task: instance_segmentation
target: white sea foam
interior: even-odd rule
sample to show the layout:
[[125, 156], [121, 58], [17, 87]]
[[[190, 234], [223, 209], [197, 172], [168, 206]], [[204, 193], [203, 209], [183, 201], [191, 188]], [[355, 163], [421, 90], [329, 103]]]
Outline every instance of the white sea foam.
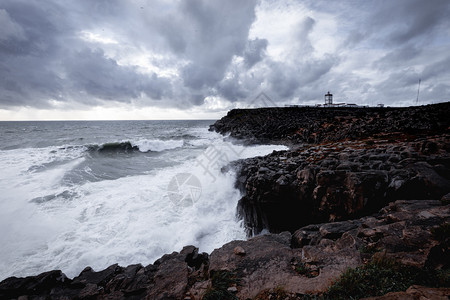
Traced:
[[137, 146], [141, 152], [155, 151], [160, 152], [160, 151], [169, 150], [182, 147], [183, 145], [183, 140], [165, 140], [151, 139], [153, 140], [145, 139], [141, 139], [143, 140], [133, 141], [131, 143], [132, 146]]
[[[4, 233], [0, 237], [0, 280], [10, 276], [26, 276], [53, 269], [60, 269], [70, 277], [76, 276], [87, 265], [98, 271], [116, 262], [123, 266], [136, 263], [149, 264], [166, 253], [181, 250], [184, 245], [195, 245], [202, 251], [209, 252], [234, 239], [246, 239], [240, 222], [236, 218], [236, 205], [241, 196], [234, 187], [235, 175], [232, 171], [221, 173], [220, 168], [235, 159], [268, 154], [274, 150], [283, 150], [285, 146], [256, 146], [248, 147], [232, 145], [214, 133], [202, 132], [210, 144], [208, 148], [195, 159], [189, 159], [174, 166], [152, 170], [148, 174], [124, 177], [118, 179], [93, 182], [84, 182], [77, 185], [65, 186], [60, 184], [61, 178], [84, 160], [80, 150], [36, 149], [21, 151], [19, 155], [6, 151], [0, 151], [0, 168], [8, 169], [8, 175], [2, 173], [0, 187], [7, 191], [0, 196], [0, 225]], [[169, 183], [178, 173], [190, 173], [198, 178], [201, 186], [201, 194], [191, 206], [179, 206], [172, 202], [168, 192]], [[176, 146], [183, 141], [167, 141], [160, 149]], [[54, 166], [50, 164], [58, 160], [62, 161]], [[49, 201], [29, 201], [37, 198]], [[145, 142], [138, 147], [144, 147]], [[45, 167], [49, 162], [51, 167]]]
[[[0, 151], [0, 169], [4, 170], [0, 175], [0, 221], [2, 232], [0, 236], [0, 280], [9, 275], [29, 273], [33, 269], [28, 270], [27, 257], [47, 247], [47, 242], [58, 230], [48, 215], [39, 212], [39, 207], [29, 201], [44, 194], [63, 192], [60, 182], [63, 175], [84, 160], [81, 156], [82, 150], [74, 149], [58, 151], [57, 147], [49, 147], [40, 149], [28, 149]], [[53, 163], [52, 168], [45, 165]], [[60, 228], [66, 225], [61, 223]], [[42, 271], [40, 268], [33, 271]]]

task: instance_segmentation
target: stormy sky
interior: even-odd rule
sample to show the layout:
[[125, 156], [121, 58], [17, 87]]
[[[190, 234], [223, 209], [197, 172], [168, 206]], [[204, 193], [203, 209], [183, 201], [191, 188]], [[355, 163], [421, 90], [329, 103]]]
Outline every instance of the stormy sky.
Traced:
[[450, 100], [450, 0], [291, 1], [193, 0], [177, 1], [155, 0], [0, 0], [0, 120], [51, 119], [174, 119], [219, 118], [233, 107], [252, 107], [265, 104], [254, 99], [263, 91], [274, 105], [312, 105], [323, 102], [323, 96], [329, 89], [334, 95], [335, 101], [365, 105], [407, 106], [416, 104], [418, 83], [421, 79], [419, 105]]

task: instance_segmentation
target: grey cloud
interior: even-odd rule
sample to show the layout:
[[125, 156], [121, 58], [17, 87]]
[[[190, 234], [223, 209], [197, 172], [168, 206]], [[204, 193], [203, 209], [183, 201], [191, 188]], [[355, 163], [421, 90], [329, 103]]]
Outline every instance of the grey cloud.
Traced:
[[15, 21], [11, 19], [8, 13], [5, 9], [0, 9], [0, 28], [3, 28], [0, 32], [0, 40], [6, 40], [10, 38], [21, 40], [23, 40], [25, 37], [24, 31], [22, 27], [17, 23]]
[[[231, 102], [248, 99], [263, 87], [268, 94], [281, 103], [299, 97], [306, 100], [321, 99], [328, 88], [342, 94], [356, 94], [362, 99], [377, 98], [392, 102], [413, 95], [419, 77], [423, 79], [423, 99], [448, 98], [450, 60], [445, 50], [450, 40], [448, 33], [450, 6], [446, 0], [421, 1], [417, 0], [377, 1], [335, 1], [323, 3], [312, 0], [290, 5], [302, 5], [304, 10], [322, 13], [303, 15], [295, 26], [289, 29], [291, 43], [284, 45], [282, 57], [270, 57], [269, 52], [274, 42], [269, 36], [249, 37], [250, 29], [256, 19], [255, 8], [261, 0], [244, 1], [194, 0], [171, 2], [155, 0], [126, 1], [122, 0], [76, 1], [36, 0], [3, 0], [0, 5], [0, 107], [22, 106], [37, 107], [50, 107], [52, 100], [78, 102], [88, 105], [96, 105], [105, 101], [120, 101], [137, 105], [184, 108], [202, 104], [206, 96], [219, 96]], [[323, 21], [319, 16], [333, 20], [341, 42], [332, 53], [319, 55], [312, 42], [312, 34], [319, 32], [330, 38], [321, 25]], [[142, 68], [122, 64], [121, 58], [131, 55], [126, 51], [135, 49], [140, 53], [149, 53], [147, 59], [165, 75], [142, 73]], [[80, 38], [82, 32], [98, 33], [117, 40], [117, 46]], [[314, 36], [314, 40], [323, 38]]]
[[449, 53], [446, 57], [433, 63], [426, 66], [423, 71], [420, 75], [423, 80], [438, 78], [439, 76], [443, 76], [447, 75], [447, 78], [450, 79], [449, 71], [450, 69], [450, 55]]
[[300, 21], [293, 32], [294, 42], [288, 54], [288, 59], [283, 62], [274, 61], [270, 63], [270, 72], [268, 82], [272, 93], [278, 95], [280, 100], [285, 100], [294, 97], [301, 87], [312, 84], [330, 71], [333, 66], [338, 62], [337, 58], [330, 55], [326, 55], [321, 58], [313, 58], [314, 49], [310, 39], [311, 34], [316, 22], [313, 18], [307, 16]]
[[276, 69], [272, 69], [269, 79], [270, 87], [270, 91], [276, 95], [280, 98], [284, 98], [291, 97], [299, 86], [298, 76], [297, 74], [293, 74], [291, 70], [288, 71], [287, 68], [282, 68], [284, 67], [280, 66]]
[[185, 56], [191, 63], [182, 71], [184, 81], [186, 86], [194, 89], [198, 89], [204, 87], [211, 87], [217, 83], [223, 78], [224, 74], [234, 55], [241, 55], [247, 42], [249, 29], [255, 18], [255, 9], [256, 1], [206, 1], [195, 0], [182, 2], [182, 10], [185, 14], [185, 19], [190, 21], [185, 24], [180, 24], [179, 28], [186, 28], [186, 35], [190, 37], [189, 42], [186, 47]]
[[310, 53], [313, 49], [309, 36], [316, 22], [313, 18], [312, 18], [308, 16], [307, 17], [300, 21], [296, 31], [296, 35], [297, 45], [296, 44], [298, 54], [303, 55]]
[[[310, 40], [310, 35], [316, 23], [314, 19], [307, 16], [298, 22], [292, 33], [293, 42], [290, 48], [286, 50], [286, 59], [282, 61], [272, 59], [266, 56], [265, 52], [269, 41], [262, 39], [257, 39], [249, 41], [243, 55], [244, 59], [244, 68], [234, 71], [232, 76], [221, 82], [218, 88], [218, 92], [227, 99], [234, 101], [246, 99], [251, 102], [251, 96], [263, 86], [267, 87], [265, 91], [273, 96], [273, 101], [281, 103], [285, 101], [297, 97], [305, 86], [312, 85], [330, 71], [333, 66], [339, 61], [335, 56], [327, 55], [321, 58], [313, 58], [311, 53], [315, 52]], [[260, 63], [257, 69], [250, 72], [247, 70], [252, 65], [248, 62]], [[248, 49], [256, 49], [252, 51], [248, 51]]]
[[228, 78], [219, 83], [219, 84], [217, 88], [219, 94], [225, 98], [232, 102], [240, 100], [245, 98], [249, 95], [244, 90], [242, 84], [239, 83], [239, 79], [236, 75], [231, 78]]
[[187, 87], [198, 90], [209, 86], [214, 86], [223, 76], [224, 69], [227, 65], [220, 65], [216, 66], [213, 64], [197, 64], [191, 63], [182, 69], [182, 76], [184, 80], [184, 83]]
[[403, 5], [398, 5], [396, 11], [402, 14], [401, 19], [404, 25], [399, 24], [392, 34], [389, 36], [390, 40], [396, 43], [404, 43], [412, 39], [430, 32], [439, 24], [443, 17], [448, 17], [450, 6], [448, 0], [437, 0], [425, 1], [417, 0], [415, 1], [403, 1]]
[[450, 6], [447, 0], [432, 0], [428, 1], [414, 0], [399, 0], [397, 1], [377, 1], [378, 5], [369, 23], [373, 28], [373, 32], [377, 32], [381, 33], [380, 40], [392, 45], [399, 45], [421, 37], [427, 38], [427, 34], [432, 34], [434, 29], [444, 22], [449, 23], [445, 20], [449, 13]]
[[26, 55], [32, 55], [36, 57], [40, 56], [45, 59], [59, 49], [58, 44], [64, 27], [67, 23], [62, 21], [60, 16], [62, 13], [57, 6], [44, 3], [38, 5], [32, 1], [28, 3], [24, 3], [20, 1], [12, 1], [4, 3], [3, 10], [10, 18], [20, 28], [21, 34], [21, 38], [10, 38], [0, 44], [0, 51], [6, 54], [15, 56]]
[[86, 49], [73, 55], [66, 64], [68, 79], [72, 86], [72, 90], [94, 96], [101, 99], [128, 102], [132, 99], [141, 98], [141, 93], [145, 93], [153, 99], [160, 99], [166, 93], [170, 92], [170, 84], [167, 79], [160, 78], [155, 74], [149, 76], [138, 73], [135, 68], [122, 66], [118, 65], [116, 61], [106, 57], [101, 49], [93, 50]]
[[246, 47], [243, 54], [244, 62], [247, 68], [249, 69], [259, 62], [264, 58], [266, 49], [267, 49], [268, 41], [265, 39], [254, 38], [256, 39], [250, 40], [248, 41]]
[[349, 47], [352, 47], [356, 45], [362, 41], [366, 38], [368, 34], [364, 34], [358, 30], [357, 29], [349, 32], [347, 38], [345, 39], [343, 44]]
[[[93, 26], [82, 22], [75, 24], [77, 20], [73, 20], [74, 16], [70, 14], [72, 8], [76, 13], [81, 7], [71, 8], [67, 12], [59, 5], [48, 1], [36, 2], [8, 1], [0, 6], [1, 11], [5, 12], [2, 17], [8, 16], [9, 20], [15, 20], [23, 30], [21, 39], [10, 37], [5, 41], [0, 41], [0, 54], [3, 58], [0, 62], [0, 107], [25, 105], [36, 107], [48, 107], [50, 99], [63, 102], [73, 100], [86, 104], [97, 104], [95, 97], [103, 100], [126, 101], [139, 98], [145, 95], [155, 100], [170, 96], [173, 91], [169, 79], [159, 77], [155, 74], [151, 75], [144, 75], [139, 73], [136, 68], [121, 66], [115, 61], [106, 57], [102, 50], [89, 50], [88, 45], [78, 37], [79, 33], [83, 28]], [[90, 9], [94, 11], [103, 11], [110, 14], [109, 18], [114, 14], [119, 12], [111, 1], [97, 2], [89, 1]]]
[[[372, 82], [359, 70], [341, 68], [339, 72], [330, 72], [335, 78], [323, 77], [320, 82], [334, 82], [334, 90], [338, 93], [357, 95], [356, 102], [363, 103], [369, 103], [375, 99], [386, 104], [414, 104], [410, 99], [415, 99], [417, 91], [417, 85], [419, 78], [433, 78], [434, 84], [428, 80], [422, 80], [423, 98], [430, 102], [437, 93], [428, 92], [432, 85], [440, 85], [439, 91], [442, 99], [446, 88], [449, 76], [448, 57], [440, 47], [445, 47], [450, 41], [448, 32], [444, 29], [449, 27], [450, 4], [444, 0], [421, 1], [417, 0], [400, 0], [396, 1], [369, 1], [354, 3], [346, 2], [330, 3], [325, 6], [315, 3], [309, 3], [311, 7], [327, 11], [337, 17], [337, 33], [342, 34], [344, 38], [336, 53], [341, 62], [352, 62], [351, 66], [362, 66], [369, 70], [372, 76], [377, 76], [378, 83]], [[350, 55], [354, 52], [367, 53], [367, 57], [361, 56], [354, 58]], [[376, 58], [376, 54], [381, 54], [381, 58]]]
[[423, 99], [427, 100], [428, 99], [433, 99], [432, 102], [435, 102], [450, 101], [450, 88], [448, 85], [441, 83], [436, 84], [432, 83], [428, 85], [421, 89], [420, 93], [419, 102]]
[[319, 80], [323, 76], [328, 73], [336, 62], [334, 58], [330, 56], [321, 59], [305, 61], [290, 65], [277, 63], [272, 66], [269, 81], [272, 93], [278, 94], [281, 99], [293, 97], [297, 89], [311, 84]]
[[177, 18], [176, 16], [169, 16], [170, 22], [165, 21], [159, 26], [161, 34], [166, 37], [166, 40], [172, 50], [176, 53], [183, 53], [186, 51], [187, 43], [185, 36], [182, 30], [178, 27], [182, 20], [177, 22], [173, 20]]
[[58, 74], [60, 62], [54, 58], [61, 56], [60, 40], [63, 35], [62, 31], [66, 24], [62, 20], [60, 8], [56, 5], [32, 1], [27, 2], [19, 1], [6, 1], [1, 4], [0, 8], [7, 12], [11, 20], [20, 26], [22, 32], [20, 38], [11, 37], [0, 42], [0, 106], [23, 106], [46, 107], [48, 100], [60, 99], [64, 94], [63, 81]]
[[409, 88], [416, 85], [419, 79], [419, 74], [411, 69], [406, 69], [399, 72], [393, 73], [384, 81], [377, 86], [382, 91], [393, 91], [393, 93], [399, 95], [403, 93], [404, 89]]
[[205, 97], [203, 94], [197, 93], [193, 93], [189, 98], [189, 102], [194, 105], [199, 105], [203, 104]]

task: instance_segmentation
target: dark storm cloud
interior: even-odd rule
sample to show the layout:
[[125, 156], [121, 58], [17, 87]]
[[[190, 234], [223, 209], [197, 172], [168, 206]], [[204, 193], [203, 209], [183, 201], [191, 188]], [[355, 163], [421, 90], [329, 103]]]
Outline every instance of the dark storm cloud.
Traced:
[[336, 62], [336, 60], [332, 57], [325, 57], [325, 58], [314, 60], [302, 61], [292, 65], [287, 64], [275, 63], [272, 67], [269, 76], [269, 82], [272, 92], [277, 95], [282, 99], [292, 97], [299, 88], [310, 85], [321, 78], [323, 76], [328, 73]]
[[403, 44], [409, 41], [423, 36], [429, 33], [432, 33], [434, 29], [444, 23], [449, 23], [444, 19], [448, 18], [450, 6], [448, 0], [431, 0], [427, 1], [415, 0], [402, 0], [400, 1], [385, 1], [380, 11], [373, 18], [375, 24], [377, 28], [383, 27], [387, 27], [390, 32], [386, 35], [386, 41], [395, 44]]
[[387, 70], [391, 69], [394, 66], [401, 66], [417, 57], [422, 53], [422, 49], [421, 49], [414, 45], [408, 44], [400, 47], [388, 53], [380, 59], [374, 62], [374, 67], [376, 67]]
[[265, 52], [267, 48], [268, 42], [266, 39], [262, 39], [256, 38], [248, 41], [243, 56], [246, 67], [249, 68], [253, 67], [256, 63], [260, 62], [264, 57], [266, 53]]
[[[352, 94], [357, 96], [356, 100], [365, 103], [370, 103], [375, 99], [386, 104], [415, 104], [410, 100], [416, 97], [418, 80], [422, 79], [422, 95], [428, 102], [450, 100], [449, 93], [445, 94], [446, 88], [450, 79], [450, 63], [446, 49], [450, 46], [450, 38], [448, 29], [450, 25], [450, 2], [443, 0], [422, 1], [418, 0], [400, 0], [396, 1], [383, 1], [347, 2], [331, 3], [322, 9], [329, 12], [338, 11], [338, 25], [344, 25], [338, 29], [338, 33], [342, 34], [342, 43], [336, 51], [345, 54], [338, 56], [343, 64], [352, 61], [350, 65], [364, 68], [364, 72], [370, 72], [366, 77], [361, 70], [350, 69], [333, 72], [335, 91], [341, 92], [353, 90]], [[350, 56], [363, 52], [366, 56]], [[318, 3], [310, 3], [311, 7], [317, 7]], [[434, 85], [440, 85], [440, 89], [433, 89]], [[362, 75], [355, 77], [355, 71]]]
[[128, 101], [142, 92], [157, 98], [161, 97], [163, 88], [168, 85], [156, 83], [154, 77], [145, 78], [130, 67], [121, 67], [113, 59], [106, 59], [102, 51], [78, 50], [86, 47], [77, 36], [82, 27], [71, 18], [70, 11], [66, 11], [66, 7], [47, 1], [6, 1], [0, 9], [6, 12], [10, 19], [20, 30], [21, 36], [10, 35], [1, 41], [0, 48], [1, 55], [0, 82], [0, 106], [22, 106], [45, 107], [49, 106], [49, 100], [64, 101], [71, 98], [83, 103], [96, 103], [96, 98], [107, 100], [111, 99]]
[[119, 66], [115, 60], [106, 57], [103, 51], [99, 49], [93, 51], [88, 49], [75, 53], [68, 59], [65, 64], [67, 76], [71, 85], [71, 90], [85, 92], [100, 99], [128, 102], [139, 97], [144, 93], [153, 99], [159, 100], [166, 93], [170, 91], [170, 83], [165, 78], [160, 78], [155, 74], [150, 76], [139, 74], [134, 67], [129, 67]]
[[272, 93], [282, 99], [291, 98], [295, 96], [298, 89], [311, 84], [318, 80], [324, 75], [330, 71], [333, 66], [337, 61], [337, 59], [329, 55], [319, 58], [314, 58], [313, 54], [315, 50], [311, 42], [311, 34], [317, 21], [308, 16], [299, 21], [293, 32], [294, 42], [291, 46], [291, 49], [286, 53], [289, 59], [283, 62], [277, 61], [272, 61], [268, 81]]
[[[136, 1], [112, 0], [91, 1], [23, 0], [3, 0], [0, 5], [0, 108], [23, 106], [40, 108], [68, 102], [86, 105], [100, 105], [105, 102], [117, 101], [140, 106], [150, 105], [181, 108], [202, 105], [207, 96], [218, 96], [230, 102], [252, 100], [251, 96], [263, 89], [281, 104], [297, 99], [320, 99], [325, 89], [333, 88], [338, 94], [353, 93], [364, 99], [383, 98], [388, 102], [400, 101], [405, 94], [411, 94], [420, 77], [423, 82], [424, 96], [448, 98], [450, 59], [448, 53], [450, 3], [446, 0], [419, 1], [413, 0], [355, 2], [351, 1], [328, 2], [308, 1], [297, 2], [245, 1], [193, 0], [173, 2], [140, 0]], [[273, 24], [262, 24], [261, 36], [251, 35], [252, 27], [258, 19], [257, 8], [264, 9], [263, 3], [283, 8], [301, 6], [302, 13], [287, 31], [283, 40], [264, 35], [267, 29], [283, 25], [285, 21], [282, 17]], [[322, 50], [317, 41], [328, 41], [335, 46]], [[334, 27], [325, 24], [333, 20]], [[274, 55], [271, 49], [280, 49]], [[273, 13], [267, 9], [263, 15]]]
[[250, 27], [254, 20], [255, 16], [254, 8], [256, 3], [255, 1], [242, 1], [236, 0], [218, 2], [193, 0], [182, 2], [182, 10], [185, 14], [185, 24], [180, 24], [179, 28], [187, 28], [186, 36], [189, 36], [189, 42], [185, 51], [185, 57], [192, 62], [183, 69], [182, 74], [186, 86], [195, 89], [199, 89], [205, 87], [212, 87], [221, 80], [234, 55], [242, 55], [247, 42], [248, 34]]
[[[67, 97], [85, 103], [101, 100], [128, 101], [142, 97], [148, 97], [154, 100], [165, 98], [166, 103], [182, 98], [195, 105], [203, 104], [204, 91], [213, 88], [222, 78], [233, 57], [242, 54], [246, 46], [249, 29], [254, 20], [256, 1], [206, 1], [193, 0], [180, 2], [173, 7], [166, 7], [166, 3], [153, 1], [134, 3], [123, 1], [80, 1], [74, 2], [40, 1], [6, 1], [0, 5], [0, 21], [9, 31], [0, 35], [1, 64], [0, 105], [28, 105], [36, 107], [46, 106], [49, 100], [64, 101]], [[125, 39], [118, 42], [126, 42], [138, 48], [156, 50], [173, 57], [173, 61], [186, 61], [185, 65], [179, 69], [183, 86], [178, 81], [152, 74], [140, 74], [138, 68], [120, 65], [113, 57], [109, 57], [96, 45], [80, 38], [80, 32], [100, 29], [107, 32], [112, 32]], [[173, 89], [179, 93], [178, 97], [172, 93]]]
[[226, 99], [230, 99], [228, 100], [233, 102], [244, 98], [248, 96], [248, 92], [244, 90], [242, 84], [239, 83], [239, 79], [238, 74], [234, 74], [233, 77], [225, 79], [217, 86], [218, 93]]
[[25, 38], [24, 33], [24, 32], [21, 26], [11, 19], [7, 11], [3, 9], [0, 9], [0, 28], [2, 28], [2, 31], [0, 31], [0, 40], [7, 40], [10, 38], [18, 40], [22, 40]]
[[424, 69], [420, 74], [420, 77], [425, 80], [435, 77], [447, 74], [448, 75], [449, 74], [450, 62], [450, 53], [447, 53], [446, 57], [431, 64], [427, 65]]
[[34, 2], [6, 1], [0, 8], [3, 13], [0, 17], [4, 23], [5, 15], [14, 26], [16, 34], [7, 34], [5, 38], [0, 40], [0, 106], [19, 106], [23, 105], [38, 106], [44, 105], [39, 99], [57, 99], [61, 95], [62, 87], [62, 82], [55, 72], [56, 65], [53, 59], [60, 52], [59, 40], [62, 36], [63, 25], [59, 27], [55, 25], [61, 22], [62, 12], [57, 6], [44, 4], [37, 6]]

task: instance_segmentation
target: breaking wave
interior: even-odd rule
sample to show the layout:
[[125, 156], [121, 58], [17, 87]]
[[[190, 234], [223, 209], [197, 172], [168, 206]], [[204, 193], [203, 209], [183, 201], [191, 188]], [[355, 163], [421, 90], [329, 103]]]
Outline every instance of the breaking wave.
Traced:
[[166, 150], [170, 150], [183, 147], [183, 140], [165, 140], [151, 139], [153, 140], [145, 139], [134, 141], [126, 141], [105, 143], [98, 145], [88, 145], [87, 148], [89, 151], [102, 152], [130, 152], [137, 151], [145, 153], [148, 152], [161, 152]]

